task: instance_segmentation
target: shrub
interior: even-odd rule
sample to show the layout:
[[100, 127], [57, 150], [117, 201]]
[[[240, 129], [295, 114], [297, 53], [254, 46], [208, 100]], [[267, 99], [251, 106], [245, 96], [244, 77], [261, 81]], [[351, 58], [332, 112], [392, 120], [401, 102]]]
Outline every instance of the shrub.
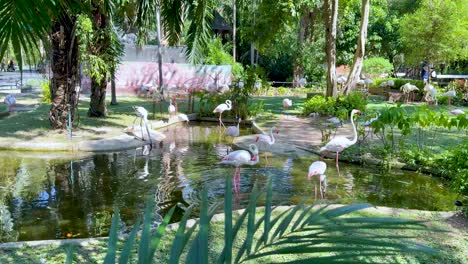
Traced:
[[334, 97], [330, 97], [326, 98], [322, 95], [316, 95], [309, 99], [304, 103], [303, 114], [308, 115], [311, 113], [318, 113], [321, 115], [337, 116], [341, 119], [346, 119], [349, 115], [352, 109], [358, 109], [364, 111], [366, 107], [366, 100], [363, 94], [357, 92], [353, 92], [346, 96]]
[[393, 65], [386, 59], [381, 57], [375, 57], [373, 58], [365, 59], [363, 63], [363, 71], [365, 74], [374, 75], [379, 75], [383, 73], [389, 73], [393, 69]]
[[244, 70], [241, 64], [234, 61], [231, 54], [225, 51], [230, 48], [223, 46], [221, 39], [217, 38], [211, 41], [207, 46], [206, 50], [206, 56], [204, 62], [205, 64], [218, 65], [232, 65], [232, 73], [235, 78], [239, 78], [243, 73]]
[[42, 91], [42, 95], [43, 97], [39, 100], [42, 102], [47, 103], [51, 103], [51, 98], [50, 85], [50, 81], [48, 80], [44, 80], [40, 85]]
[[281, 87], [277, 88], [277, 91], [278, 95], [287, 95], [289, 91], [289, 89], [284, 87]]

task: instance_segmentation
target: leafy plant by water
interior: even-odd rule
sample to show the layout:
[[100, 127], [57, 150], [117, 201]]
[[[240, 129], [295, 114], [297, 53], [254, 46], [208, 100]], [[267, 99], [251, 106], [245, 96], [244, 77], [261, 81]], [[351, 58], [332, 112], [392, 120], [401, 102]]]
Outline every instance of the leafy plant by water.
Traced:
[[[209, 234], [214, 208], [210, 208], [206, 189], [202, 191], [202, 201], [200, 211], [200, 217], [192, 227], [186, 225], [191, 212], [191, 207], [186, 211], [179, 224], [169, 254], [169, 263], [240, 263], [250, 260], [259, 260], [264, 257], [277, 255], [296, 254], [298, 263], [359, 263], [404, 254], [427, 254], [434, 255], [438, 253], [429, 247], [404, 240], [408, 238], [395, 233], [375, 235], [377, 230], [394, 230], [405, 229], [422, 230], [426, 228], [422, 222], [395, 218], [361, 217], [352, 214], [372, 206], [367, 204], [357, 204], [344, 206], [312, 205], [299, 204], [279, 213], [272, 205], [272, 180], [267, 183], [264, 212], [259, 213], [256, 206], [264, 194], [255, 184], [247, 208], [238, 216], [233, 218], [232, 205], [232, 184], [230, 176], [226, 176], [224, 207], [224, 247], [217, 257], [211, 258]], [[157, 263], [161, 261], [156, 253], [165, 234], [167, 226], [175, 208], [171, 208], [155, 232], [150, 231], [151, 218], [154, 202], [150, 202], [146, 208], [137, 252], [133, 250], [140, 224], [136, 223], [132, 231], [125, 241], [121, 253], [117, 254], [119, 212], [115, 211], [109, 238], [107, 254], [104, 263], [115, 263], [118, 258], [118, 263], [127, 263], [136, 256], [139, 263]], [[245, 236], [239, 232], [243, 227], [247, 230]], [[232, 245], [242, 241], [240, 249]], [[185, 256], [185, 261], [180, 260]]]

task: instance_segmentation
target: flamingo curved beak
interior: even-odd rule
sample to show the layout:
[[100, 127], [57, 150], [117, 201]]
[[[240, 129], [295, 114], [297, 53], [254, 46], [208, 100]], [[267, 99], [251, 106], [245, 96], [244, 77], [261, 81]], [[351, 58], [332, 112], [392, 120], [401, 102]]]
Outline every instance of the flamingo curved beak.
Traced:
[[259, 141], [259, 137], [256, 137], [256, 140], [254, 141], [258, 142]]
[[257, 155], [253, 155], [251, 158], [251, 161], [255, 161], [257, 159]]
[[279, 134], [279, 130], [277, 129], [275, 130], [276, 134]]

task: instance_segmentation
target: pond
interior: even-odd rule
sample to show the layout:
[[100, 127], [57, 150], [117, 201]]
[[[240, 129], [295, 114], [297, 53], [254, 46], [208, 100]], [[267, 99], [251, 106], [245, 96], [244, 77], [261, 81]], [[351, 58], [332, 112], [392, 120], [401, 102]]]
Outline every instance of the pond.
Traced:
[[[155, 223], [159, 222], [167, 211], [173, 206], [177, 206], [175, 221], [180, 218], [187, 206], [200, 204], [200, 189], [207, 187], [210, 200], [214, 201], [223, 199], [225, 176], [234, 174], [234, 168], [217, 164], [228, 148], [228, 141], [214, 124], [194, 123], [189, 126], [185, 125], [169, 127], [163, 130], [167, 138], [155, 147], [149, 157], [141, 155], [141, 149], [112, 153], [96, 154], [88, 157], [71, 159], [38, 157], [29, 153], [22, 154], [2, 152], [0, 156], [0, 242], [66, 238], [74, 237], [79, 238], [107, 236], [113, 208], [118, 207], [121, 213], [122, 229], [130, 228], [137, 218], [141, 216], [148, 199], [156, 199]], [[377, 167], [364, 167], [342, 163], [340, 167], [342, 175], [338, 177], [333, 161], [329, 159], [327, 172], [328, 184], [326, 199], [339, 203], [366, 202], [382, 206], [428, 210], [453, 210], [453, 202], [457, 196], [446, 187], [441, 180], [413, 172], [395, 170], [390, 173], [381, 173]], [[268, 179], [272, 179], [275, 204], [294, 204], [304, 201], [311, 203], [315, 200], [313, 184], [307, 181], [308, 165], [319, 157], [312, 155], [304, 157], [296, 157], [276, 155], [269, 158], [269, 165], [262, 159], [255, 167], [242, 167], [241, 174], [240, 191], [234, 208], [244, 207], [254, 184], [264, 187]], [[247, 129], [242, 134], [251, 133]]]

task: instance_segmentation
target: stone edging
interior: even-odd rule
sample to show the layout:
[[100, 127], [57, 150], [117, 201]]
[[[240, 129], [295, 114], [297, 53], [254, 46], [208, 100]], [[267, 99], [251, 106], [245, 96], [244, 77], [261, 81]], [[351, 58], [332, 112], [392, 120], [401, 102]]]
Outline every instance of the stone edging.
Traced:
[[[71, 244], [77, 244], [83, 246], [108, 240], [108, 237], [99, 237], [97, 238], [64, 239], [52, 240], [44, 240], [30, 241], [14, 242], [0, 243], [0, 249], [6, 249], [21, 248], [25, 246], [31, 247], [46, 246], [57, 246]], [[388, 214], [394, 216], [404, 213], [419, 214], [426, 216], [437, 217], [442, 220], [452, 217], [458, 211], [430, 211], [410, 209], [392, 208], [393, 207], [375, 206], [377, 207], [372, 207], [361, 210], [358, 212], [379, 213]], [[211, 222], [219, 222], [224, 221], [224, 213], [214, 214]], [[179, 222], [170, 224], [166, 228], [167, 231], [176, 231], [179, 226]], [[193, 227], [198, 222], [198, 218], [193, 219], [188, 219], [186, 226], [189, 227]], [[275, 211], [284, 211], [296, 206], [292, 205], [290, 206], [279, 206], [275, 207]], [[328, 208], [332, 209], [343, 206], [343, 204], [333, 204], [328, 206]], [[233, 211], [234, 214], [241, 215], [246, 209], [241, 209]], [[320, 205], [315, 205], [319, 208], [325, 206], [325, 204]], [[261, 210], [265, 207], [257, 207], [257, 210]], [[125, 236], [120, 236], [119, 239], [125, 239]]]

